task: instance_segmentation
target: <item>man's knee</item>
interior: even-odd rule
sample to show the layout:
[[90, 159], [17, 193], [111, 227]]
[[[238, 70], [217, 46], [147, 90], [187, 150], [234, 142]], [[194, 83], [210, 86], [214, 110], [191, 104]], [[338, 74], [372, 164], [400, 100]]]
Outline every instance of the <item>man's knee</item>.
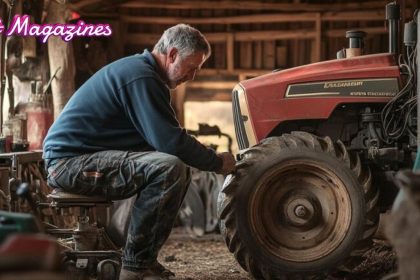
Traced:
[[190, 175], [190, 168], [181, 160], [177, 157], [172, 155], [164, 155], [164, 158], [162, 163], [165, 167], [166, 170], [168, 174], [174, 181], [176, 179], [186, 183], [189, 179]]

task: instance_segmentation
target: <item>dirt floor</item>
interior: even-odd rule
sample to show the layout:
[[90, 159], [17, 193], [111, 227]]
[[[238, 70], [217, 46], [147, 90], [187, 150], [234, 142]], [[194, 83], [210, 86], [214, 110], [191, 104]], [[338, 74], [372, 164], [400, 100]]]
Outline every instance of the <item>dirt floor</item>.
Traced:
[[[174, 272], [179, 280], [186, 280], [225, 279], [230, 280], [251, 279], [247, 274], [236, 262], [234, 258], [229, 252], [221, 236], [217, 234], [211, 234], [200, 237], [191, 237], [180, 229], [175, 229], [168, 241], [162, 250], [159, 258], [162, 264]], [[367, 252], [364, 256], [363, 262], [351, 273], [344, 276], [339, 276], [329, 277], [328, 280], [373, 280], [380, 279], [384, 276], [396, 270], [396, 257], [390, 246], [384, 241], [377, 240], [372, 249]]]
[[176, 274], [177, 279], [181, 280], [224, 279], [233, 280], [246, 279], [250, 279], [247, 274], [236, 262], [234, 258], [228, 250], [220, 234], [208, 234], [201, 237], [192, 237], [185, 233], [179, 229], [175, 229], [162, 250], [159, 257], [162, 264], [164, 265]]

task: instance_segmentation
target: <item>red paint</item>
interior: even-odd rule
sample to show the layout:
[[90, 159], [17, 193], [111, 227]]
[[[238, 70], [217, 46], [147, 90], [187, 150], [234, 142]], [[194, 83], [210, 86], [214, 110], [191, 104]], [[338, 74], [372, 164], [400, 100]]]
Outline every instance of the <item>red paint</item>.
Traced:
[[401, 80], [399, 68], [394, 56], [390, 54], [375, 54], [345, 59], [325, 61], [272, 73], [241, 82], [246, 89], [249, 109], [258, 142], [264, 138], [280, 123], [287, 120], [322, 119], [327, 119], [337, 106], [344, 103], [383, 103], [388, 101], [390, 97], [323, 97], [284, 98], [288, 85], [298, 83], [329, 81], [347, 79], [380, 78], [397, 78]]
[[49, 129], [53, 122], [54, 117], [52, 112], [48, 109], [41, 107], [29, 107], [26, 112], [27, 116], [27, 132], [29, 144], [29, 150], [42, 149], [42, 144], [45, 137]]

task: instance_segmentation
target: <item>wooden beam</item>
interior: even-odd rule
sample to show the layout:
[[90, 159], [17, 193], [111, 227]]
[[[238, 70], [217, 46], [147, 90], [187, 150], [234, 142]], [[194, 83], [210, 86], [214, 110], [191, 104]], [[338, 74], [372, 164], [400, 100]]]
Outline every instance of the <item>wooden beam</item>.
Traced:
[[304, 11], [308, 12], [321, 11], [330, 11], [334, 10], [338, 11], [349, 10], [359, 10], [380, 8], [384, 8], [384, 2], [382, 1], [355, 3], [339, 3], [331, 5], [327, 4], [294, 3], [292, 6], [290, 3], [265, 3], [254, 1], [220, 1], [216, 4], [211, 1], [165, 1], [161, 0], [147, 1], [139, 1], [132, 1], [120, 5], [120, 7], [127, 8], [145, 8], [168, 9], [174, 9], [178, 10], [183, 9], [194, 9], [225, 10], [252, 10], [285, 11], [291, 12], [292, 11]]
[[238, 80], [241, 81], [246, 80], [248, 77], [248, 75], [244, 74], [239, 74], [238, 76]]
[[205, 76], [226, 75], [243, 75], [248, 77], [251, 76], [253, 77], [258, 76], [272, 72], [268, 70], [248, 69], [235, 69], [231, 70], [223, 69], [214, 69], [206, 68], [201, 70], [200, 69], [199, 75], [201, 76]]
[[276, 56], [275, 49], [275, 41], [264, 41], [263, 46], [264, 51], [263, 62], [263, 66], [265, 69], [269, 69], [271, 70], [275, 69]]
[[226, 91], [227, 92], [211, 92], [208, 91], [200, 93], [195, 93], [187, 92], [186, 101], [206, 102], [211, 101], [224, 101], [228, 102], [231, 101], [231, 93]]
[[[160, 16], [156, 17], [150, 16], [133, 16], [125, 15], [121, 16], [121, 20], [132, 23], [163, 24], [176, 24], [182, 22], [193, 24], [236, 24], [257, 23], [270, 23], [293, 22], [313, 22], [319, 13], [307, 13], [285, 14], [278, 14], [268, 14], [248, 15], [221, 17], [209, 17], [205, 18], [183, 17], [164, 17]], [[321, 17], [321, 21], [383, 21], [385, 17], [384, 11], [378, 11], [361, 11], [339, 12], [331, 12], [323, 13]]]
[[[127, 34], [126, 42], [129, 44], [134, 44], [138, 43], [145, 44], [154, 44], [160, 39], [161, 35], [162, 34], [144, 33], [131, 33]], [[228, 36], [229, 33], [207, 33], [205, 35], [207, 39], [210, 43], [226, 43]]]
[[[363, 31], [367, 33], [368, 35], [377, 34], [387, 34], [387, 29], [386, 31], [385, 27], [366, 27], [364, 28], [357, 28], [357, 30]], [[324, 31], [324, 35], [328, 37], [340, 37], [344, 38], [345, 36], [346, 31], [350, 30], [349, 29], [349, 28], [345, 29], [336, 29], [328, 30]]]
[[314, 50], [314, 55], [311, 62], [316, 62], [321, 61], [321, 47], [322, 31], [322, 27], [321, 14], [318, 13], [316, 17], [315, 24], [315, 31]]
[[253, 57], [254, 61], [254, 67], [257, 69], [261, 69], [262, 67], [262, 54], [263, 56], [262, 49], [262, 43], [261, 41], [258, 41], [254, 42], [254, 52]]
[[[51, 36], [48, 40], [48, 52], [50, 71], [50, 75], [56, 73], [55, 79], [52, 80], [51, 87], [53, 97], [54, 113], [55, 119], [59, 115], [70, 97], [73, 95], [75, 88], [74, 80], [75, 74], [75, 64], [73, 48], [73, 44], [65, 42], [59, 37]], [[66, 23], [66, 16], [68, 12], [67, 8], [64, 4], [60, 4], [54, 1], [51, 1], [48, 10], [48, 15], [45, 23], [53, 24], [58, 23], [62, 24]]]
[[186, 84], [187, 88], [190, 89], [206, 89], [225, 90], [232, 90], [233, 88], [237, 83], [238, 82], [222, 81], [191, 81]]
[[280, 30], [260, 31], [242, 32], [238, 32], [234, 33], [234, 37], [235, 41], [265, 41], [293, 39], [310, 39], [315, 37], [316, 33], [311, 29], [301, 29], [297, 30]]
[[274, 14], [252, 15], [239, 16], [219, 17], [198, 18], [186, 17], [169, 17], [137, 16], [131, 16], [125, 15], [121, 16], [121, 20], [126, 22], [133, 23], [161, 24], [177, 24], [182, 22], [190, 24], [231, 24], [258, 23], [290, 22], [310, 22], [314, 20], [316, 13], [299, 13], [297, 14]]
[[226, 47], [225, 44], [216, 44], [212, 47], [212, 51], [214, 59], [214, 67], [216, 68], [223, 69], [227, 67], [226, 61], [227, 59]]
[[238, 62], [240, 68], [244, 68], [248, 69], [253, 68], [253, 59], [252, 61], [253, 55], [252, 42], [246, 41], [245, 42], [241, 42], [239, 45], [239, 58], [240, 58]]
[[[227, 43], [231, 36], [234, 41], [240, 42], [245, 41], [245, 42], [252, 41], [264, 41], [295, 39], [310, 39], [315, 38], [316, 32], [311, 29], [298, 29], [300, 30], [285, 31], [281, 30], [263, 31], [239, 32], [235, 32], [207, 33], [204, 34], [210, 43]], [[127, 44], [153, 44], [157, 42], [162, 34], [140, 33], [129, 33], [127, 37]]]
[[276, 62], [275, 67], [277, 68], [281, 67], [285, 67], [287, 64], [287, 56], [288, 50], [286, 46], [277, 46], [276, 49]]
[[[67, 3], [66, 5], [69, 9], [74, 10], [82, 14], [91, 13], [95, 13], [99, 11], [103, 16], [107, 16], [110, 12], [116, 11], [119, 5], [124, 4], [124, 3], [130, 1], [128, 0], [105, 0], [107, 1], [99, 0], [80, 0], [75, 3]], [[70, 1], [63, 1], [65, 2], [70, 2]], [[75, 2], [76, 1], [72, 1], [71, 2]], [[57, 0], [54, 1], [58, 2]]]
[[227, 50], [227, 70], [231, 72], [234, 70], [234, 37], [232, 33], [230, 33], [227, 38], [227, 44], [226, 42]]
[[385, 19], [385, 13], [383, 10], [377, 11], [361, 11], [339, 12], [329, 12], [322, 14], [322, 21], [384, 21]]
[[228, 33], [222, 32], [218, 33], [206, 33], [204, 34], [208, 41], [212, 43], [225, 43], [228, 38]]

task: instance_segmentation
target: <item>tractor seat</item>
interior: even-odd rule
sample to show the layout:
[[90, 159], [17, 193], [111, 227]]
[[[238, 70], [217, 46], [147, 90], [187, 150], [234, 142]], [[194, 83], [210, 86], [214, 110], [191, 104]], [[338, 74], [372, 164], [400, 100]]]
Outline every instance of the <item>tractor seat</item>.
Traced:
[[68, 207], [75, 206], [95, 206], [99, 204], [112, 204], [112, 201], [108, 200], [105, 196], [97, 196], [99, 195], [92, 196], [70, 193], [63, 190], [55, 188], [48, 196], [52, 201], [53, 206], [63, 207], [68, 206]]

